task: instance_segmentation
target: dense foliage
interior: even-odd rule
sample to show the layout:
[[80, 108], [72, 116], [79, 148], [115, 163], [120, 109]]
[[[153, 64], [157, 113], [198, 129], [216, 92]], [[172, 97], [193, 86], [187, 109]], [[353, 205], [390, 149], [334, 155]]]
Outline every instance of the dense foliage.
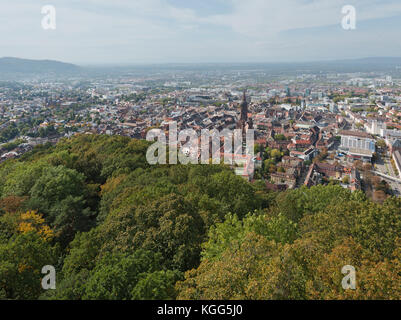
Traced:
[[[401, 199], [391, 198], [382, 204], [373, 203], [360, 192], [352, 193], [338, 186], [303, 188], [278, 194], [266, 192], [262, 183], [250, 184], [223, 165], [177, 165], [149, 166], [145, 158], [149, 143], [118, 136], [80, 135], [53, 146], [47, 145], [38, 147], [18, 160], [5, 161], [0, 167], [0, 298], [11, 299], [302, 299], [346, 299], [401, 298]], [[57, 290], [44, 291], [41, 287], [41, 268], [45, 265], [54, 265], [57, 271]], [[350, 264], [357, 269], [357, 290], [343, 290], [341, 268]]]

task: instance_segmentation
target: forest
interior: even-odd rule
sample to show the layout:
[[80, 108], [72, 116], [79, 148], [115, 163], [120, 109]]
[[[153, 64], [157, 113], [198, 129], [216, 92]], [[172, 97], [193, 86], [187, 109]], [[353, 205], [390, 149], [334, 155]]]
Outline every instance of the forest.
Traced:
[[[145, 155], [150, 143], [121, 136], [91, 135], [78, 135], [61, 141], [56, 145], [42, 145], [18, 159], [5, 161], [0, 166], [0, 299], [57, 300], [171, 300], [178, 299], [193, 300], [272, 300], [401, 299], [401, 199], [393, 197], [381, 203], [372, 202], [362, 191], [351, 192], [336, 185], [301, 188], [279, 193], [268, 192], [262, 182], [250, 183], [235, 175], [231, 169], [223, 165], [148, 165]], [[46, 265], [53, 265], [57, 272], [56, 290], [43, 290], [41, 268]], [[356, 290], [344, 290], [341, 283], [344, 276], [341, 271], [347, 264], [356, 268]]]

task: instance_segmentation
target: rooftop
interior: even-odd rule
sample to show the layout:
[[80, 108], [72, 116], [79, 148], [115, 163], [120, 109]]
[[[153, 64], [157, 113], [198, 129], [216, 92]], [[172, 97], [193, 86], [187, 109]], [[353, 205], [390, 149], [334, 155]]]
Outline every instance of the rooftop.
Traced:
[[339, 134], [342, 136], [349, 136], [361, 138], [366, 138], [373, 139], [373, 137], [369, 134], [365, 132], [357, 131], [349, 131], [344, 130], [339, 132]]

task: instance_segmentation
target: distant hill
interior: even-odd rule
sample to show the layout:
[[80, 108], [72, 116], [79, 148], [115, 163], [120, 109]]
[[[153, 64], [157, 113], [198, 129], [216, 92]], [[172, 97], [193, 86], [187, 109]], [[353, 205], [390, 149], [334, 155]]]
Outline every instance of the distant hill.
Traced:
[[0, 58], [0, 73], [38, 74], [55, 73], [69, 73], [78, 72], [81, 68], [73, 64], [50, 60], [35, 60], [23, 59], [11, 57]]
[[369, 57], [367, 58], [330, 60], [293, 62], [254, 62], [230, 63], [174, 63], [158, 64], [138, 65], [102, 66], [86, 68], [87, 71], [109, 73], [116, 74], [130, 72], [140, 72], [149, 74], [153, 72], [166, 71], [214, 71], [218, 70], [223, 72], [236, 70], [239, 71], [259, 70], [271, 74], [285, 74], [289, 75], [312, 72], [312, 73], [329, 72], [347, 73], [356, 72], [387, 72], [390, 74], [399, 70], [401, 66], [401, 57]]
[[88, 76], [101, 76], [105, 77], [109, 75], [117, 76], [128, 72], [142, 74], [148, 74], [154, 72], [177, 70], [188, 71], [198, 71], [219, 70], [223, 71], [232, 70], [262, 70], [271, 74], [297, 74], [307, 72], [317, 73], [324, 72], [389, 72], [389, 74], [400, 71], [401, 63], [401, 57], [377, 57], [367, 58], [301, 62], [273, 62], [267, 63], [260, 62], [238, 63], [197, 63], [179, 64], [175, 63], [163, 64], [135, 65], [107, 66], [78, 66], [73, 64], [50, 60], [39, 60], [23, 59], [11, 57], [0, 58], [0, 79], [11, 80], [25, 79], [31, 76], [48, 76], [61, 77], [73, 75]]
[[401, 57], [371, 57], [367, 58], [358, 59], [352, 60], [354, 61], [364, 63], [386, 64], [401, 64]]
[[367, 57], [369, 58], [353, 59], [348, 59], [331, 61], [325, 62], [330, 64], [356, 65], [360, 65], [381, 66], [394, 66], [401, 65], [401, 58], [399, 57]]

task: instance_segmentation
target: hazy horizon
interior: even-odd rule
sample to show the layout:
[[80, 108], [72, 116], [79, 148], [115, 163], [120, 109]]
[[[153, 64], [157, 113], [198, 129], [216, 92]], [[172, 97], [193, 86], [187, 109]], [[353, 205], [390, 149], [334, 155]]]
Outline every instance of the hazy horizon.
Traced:
[[73, 64], [80, 67], [124, 67], [147, 66], [170, 65], [239, 65], [259, 65], [290, 64], [311, 64], [325, 62], [357, 61], [367, 60], [374, 59], [401, 59], [401, 57], [389, 56], [382, 56], [360, 57], [345, 59], [326, 59], [316, 60], [272, 61], [247, 61], [239, 62], [241, 61], [225, 62], [213, 62], [215, 61], [207, 62], [196, 61], [192, 62], [180, 62], [176, 61], [160, 63], [156, 62], [130, 63], [131, 62], [119, 63], [108, 62], [104, 63], [76, 63], [59, 59], [50, 59], [45, 57], [36, 59], [31, 58], [27, 57], [21, 57], [1, 56], [0, 59], [16, 59], [36, 61], [40, 62], [47, 61], [57, 62], [69, 64]]

